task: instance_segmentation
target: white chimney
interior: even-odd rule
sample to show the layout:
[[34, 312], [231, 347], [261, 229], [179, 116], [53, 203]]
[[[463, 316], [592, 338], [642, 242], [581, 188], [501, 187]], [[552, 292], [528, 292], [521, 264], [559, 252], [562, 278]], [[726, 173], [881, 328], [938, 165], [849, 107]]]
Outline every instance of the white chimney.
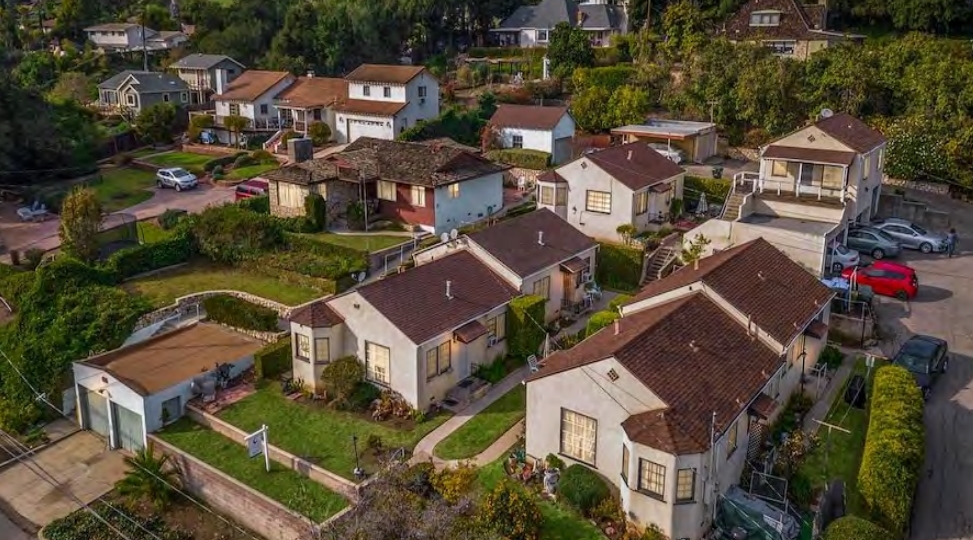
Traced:
[[633, 151], [631, 150], [629, 150], [627, 156], [627, 160], [630, 161], [632, 160], [633, 155]]
[[221, 68], [216, 70], [215, 77], [215, 90], [216, 94], [222, 94], [225, 92], [228, 82], [227, 71]]
[[451, 293], [451, 282], [452, 281], [448, 280], [445, 282], [446, 290], [446, 295], [447, 299], [452, 299], [453, 297]]
[[619, 335], [620, 331], [620, 325], [619, 320], [617, 317], [614, 321], [614, 335]]
[[544, 246], [545, 245], [543, 239], [543, 231], [539, 231], [538, 234], [538, 245]]

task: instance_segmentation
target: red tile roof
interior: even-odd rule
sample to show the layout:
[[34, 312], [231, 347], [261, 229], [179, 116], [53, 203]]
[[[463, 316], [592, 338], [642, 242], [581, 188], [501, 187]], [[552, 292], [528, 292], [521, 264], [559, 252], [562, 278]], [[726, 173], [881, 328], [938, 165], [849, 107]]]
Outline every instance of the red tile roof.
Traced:
[[866, 153], [886, 142], [886, 138], [881, 133], [864, 122], [846, 113], [839, 113], [829, 118], [821, 119], [814, 125], [840, 142], [860, 153]]
[[396, 84], [405, 84], [426, 70], [424, 66], [387, 65], [373, 64], [362, 64], [344, 78], [349, 81], [366, 82], [382, 82]]
[[507, 127], [540, 130], [552, 130], [566, 113], [568, 115], [568, 108], [561, 106], [545, 106], [505, 104], [500, 104], [488, 123], [499, 128]]
[[682, 168], [653, 149], [644, 142], [634, 142], [585, 155], [580, 159], [587, 159], [633, 191], [642, 189], [669, 179], [684, 172]]
[[267, 92], [276, 85], [286, 78], [294, 78], [290, 73], [279, 71], [247, 70], [231, 82], [224, 93], [214, 96], [213, 99], [219, 101], [254, 101]]
[[322, 299], [296, 308], [289, 314], [288, 321], [312, 328], [325, 328], [334, 326], [343, 322], [343, 317], [331, 308], [327, 303], [327, 299]]

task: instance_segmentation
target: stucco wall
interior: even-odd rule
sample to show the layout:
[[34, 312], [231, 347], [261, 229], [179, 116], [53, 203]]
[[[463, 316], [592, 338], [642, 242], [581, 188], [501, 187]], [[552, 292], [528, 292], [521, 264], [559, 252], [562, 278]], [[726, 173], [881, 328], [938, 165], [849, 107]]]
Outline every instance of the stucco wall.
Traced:
[[[595, 165], [589, 159], [583, 157], [558, 169], [558, 173], [569, 181], [567, 212], [567, 221], [581, 231], [593, 238], [606, 241], [618, 241], [617, 226], [627, 223], [631, 223], [633, 214], [633, 203], [631, 190]], [[612, 195], [610, 214], [586, 211], [586, 196], [588, 190], [608, 192]]]
[[435, 187], [433, 199], [435, 203], [435, 228], [432, 232], [439, 234], [464, 225], [477, 222], [502, 209], [503, 205], [503, 186], [502, 173], [496, 173], [465, 181], [459, 183], [459, 198], [449, 198], [449, 186]]
[[553, 153], [554, 136], [552, 131], [548, 130], [539, 130], [510, 127], [506, 127], [500, 130], [499, 137], [499, 143], [502, 148], [513, 148], [513, 142], [514, 136], [518, 136], [522, 137], [522, 148], [535, 150], [544, 152]]

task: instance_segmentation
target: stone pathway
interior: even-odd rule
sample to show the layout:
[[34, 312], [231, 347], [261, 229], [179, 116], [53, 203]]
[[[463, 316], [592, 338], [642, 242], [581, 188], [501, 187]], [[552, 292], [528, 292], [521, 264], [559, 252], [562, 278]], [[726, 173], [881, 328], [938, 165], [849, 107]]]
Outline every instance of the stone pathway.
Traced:
[[839, 394], [844, 387], [851, 374], [858, 356], [867, 353], [883, 356], [882, 352], [878, 350], [864, 350], [840, 346], [839, 348], [845, 356], [844, 361], [830, 381], [823, 394], [816, 402], [804, 419], [803, 430], [807, 433], [812, 434], [817, 432], [821, 426], [817, 421], [825, 421], [835, 399], [844, 399]]

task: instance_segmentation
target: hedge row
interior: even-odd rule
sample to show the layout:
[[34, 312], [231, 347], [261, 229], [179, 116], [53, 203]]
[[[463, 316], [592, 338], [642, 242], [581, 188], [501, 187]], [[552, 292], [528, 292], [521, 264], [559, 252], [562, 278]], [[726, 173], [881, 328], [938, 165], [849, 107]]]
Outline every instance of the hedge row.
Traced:
[[218, 166], [225, 168], [235, 163], [238, 157], [248, 155], [248, 152], [239, 152], [213, 159], [203, 163], [203, 170], [206, 172], [211, 172]]
[[488, 159], [527, 169], [538, 170], [542, 170], [550, 167], [551, 157], [551, 153], [536, 150], [519, 148], [512, 148], [510, 149], [498, 149], [487, 152], [486, 156]]
[[845, 516], [834, 521], [829, 525], [824, 535], [824, 540], [886, 540], [892, 537], [890, 533], [879, 526], [866, 520], [853, 516]]
[[237, 204], [242, 208], [249, 211], [262, 214], [269, 214], [270, 212], [269, 196], [261, 196], [253, 197], [241, 200]]
[[861, 465], [858, 477], [858, 487], [875, 520], [884, 527], [897, 534], [904, 531], [909, 521], [913, 500], [924, 458], [923, 398], [912, 375], [900, 366], [883, 366], [876, 372], [871, 397], [869, 422]]
[[121, 250], [111, 255], [104, 263], [104, 268], [112, 272], [120, 281], [147, 272], [186, 262], [191, 258], [195, 251], [194, 244], [192, 237], [187, 231], [180, 231], [171, 237], [154, 243], [143, 244]]
[[24, 271], [12, 266], [4, 264], [0, 264], [0, 296], [10, 304], [14, 309], [18, 308], [20, 301], [24, 296], [33, 286], [36, 280], [36, 274], [32, 271]]
[[545, 311], [546, 299], [540, 296], [529, 295], [513, 299], [509, 304], [506, 319], [506, 333], [508, 344], [508, 352], [513, 356], [522, 359], [537, 353], [541, 344], [547, 336], [546, 330], [543, 326], [545, 319]]
[[231, 295], [221, 294], [205, 298], [203, 305], [209, 320], [237, 328], [257, 331], [272, 332], [280, 330], [279, 325], [279, 315], [275, 310], [255, 304]]
[[586, 327], [585, 333], [585, 337], [589, 337], [596, 333], [600, 330], [608, 326], [621, 316], [615, 310], [603, 310], [595, 313], [591, 316]]
[[686, 201], [691, 201], [694, 208], [698, 201], [701, 193], [705, 193], [708, 205], [721, 205], [728, 197], [731, 186], [731, 180], [717, 179], [687, 175], [684, 179], [684, 197]]
[[644, 254], [642, 250], [622, 245], [607, 243], [601, 243], [598, 253], [596, 268], [596, 278], [599, 284], [607, 288], [620, 291], [634, 291], [639, 288], [642, 276], [643, 260]]
[[273, 379], [292, 369], [292, 353], [291, 340], [288, 335], [275, 342], [267, 345], [254, 354], [254, 363], [255, 375], [257, 379]]

